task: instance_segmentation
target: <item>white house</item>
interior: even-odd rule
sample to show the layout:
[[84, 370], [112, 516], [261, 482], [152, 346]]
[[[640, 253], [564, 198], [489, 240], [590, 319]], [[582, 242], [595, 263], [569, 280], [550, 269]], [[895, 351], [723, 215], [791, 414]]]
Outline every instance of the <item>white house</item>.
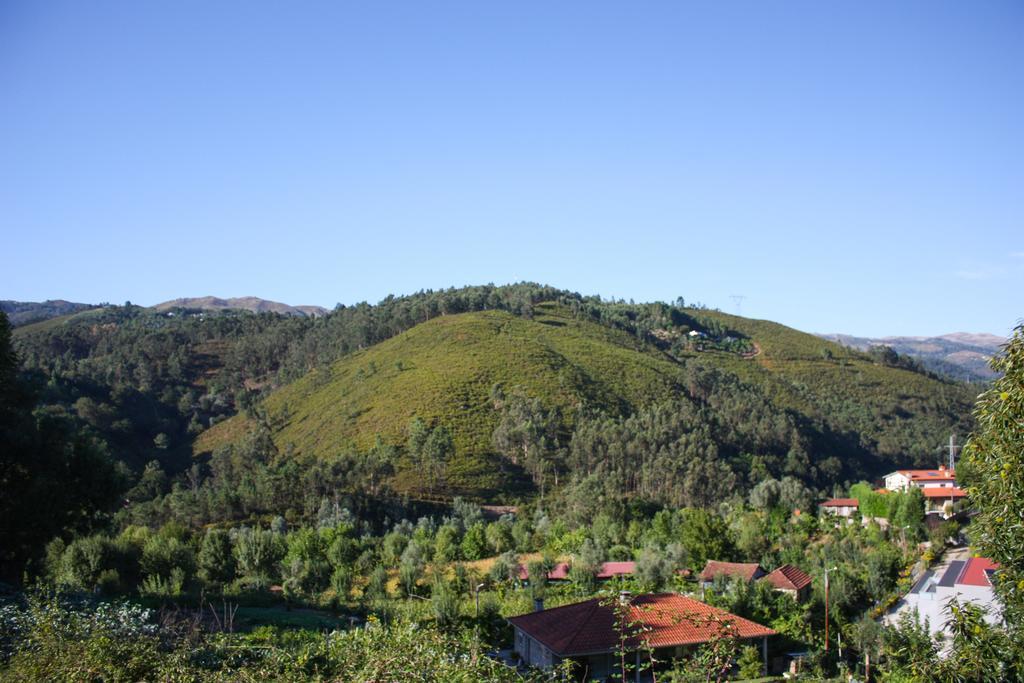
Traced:
[[892, 491], [905, 491], [911, 487], [915, 487], [923, 489], [937, 487], [956, 487], [955, 471], [941, 466], [937, 469], [913, 470], [898, 470], [885, 476], [885, 488]]
[[819, 505], [820, 512], [847, 518], [851, 517], [859, 508], [859, 500], [852, 498], [833, 498]]
[[946, 607], [952, 597], [963, 603], [972, 603], [984, 609], [986, 613], [985, 620], [995, 625], [1002, 621], [1001, 607], [995, 596], [992, 584], [992, 575], [999, 567], [992, 560], [985, 558], [970, 558], [966, 560], [953, 560], [940, 576], [930, 571], [925, 572], [906, 596], [895, 613], [886, 618], [892, 623], [900, 613], [907, 610], [916, 610], [922, 622], [927, 621], [931, 635], [945, 634], [949, 617]]

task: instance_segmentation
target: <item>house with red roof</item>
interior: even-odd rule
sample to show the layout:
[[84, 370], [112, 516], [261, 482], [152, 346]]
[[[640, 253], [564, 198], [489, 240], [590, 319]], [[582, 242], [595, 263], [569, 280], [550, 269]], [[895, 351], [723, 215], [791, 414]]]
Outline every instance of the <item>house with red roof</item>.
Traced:
[[953, 512], [952, 505], [965, 499], [968, 494], [957, 486], [945, 487], [934, 486], [936, 487], [930, 487], [922, 488], [921, 491], [925, 499], [927, 514], [941, 514], [947, 517], [952, 516]]
[[766, 574], [758, 563], [737, 563], [708, 560], [700, 575], [702, 586], [706, 588], [711, 586], [717, 577], [736, 578], [748, 583], [758, 579]]
[[784, 564], [760, 579], [769, 584], [777, 591], [791, 595], [795, 600], [800, 601], [804, 600], [810, 592], [812, 581], [811, 577], [804, 571], [790, 564]]
[[577, 663], [585, 680], [604, 679], [621, 671], [622, 656], [631, 666], [636, 681], [642, 680], [638, 665], [649, 663], [649, 653], [653, 650], [655, 659], [662, 668], [670, 666], [672, 660], [686, 655], [700, 646], [726, 634], [731, 634], [744, 641], [760, 646], [763, 660], [767, 665], [767, 639], [776, 633], [772, 629], [679, 594], [667, 593], [632, 596], [624, 592], [618, 599], [604, 600], [597, 598], [508, 618], [515, 632], [514, 652], [528, 665], [549, 670], [569, 658]]
[[636, 570], [636, 563], [632, 561], [610, 561], [612, 562], [603, 562], [596, 575], [597, 580], [606, 580], [628, 576], [632, 576]]
[[940, 466], [936, 469], [924, 469], [916, 470], [908, 469], [895, 471], [885, 476], [885, 488], [891, 491], [904, 491], [914, 487], [924, 489], [938, 487], [955, 487], [956, 483], [955, 469], [948, 469], [944, 466]]
[[847, 518], [851, 517], [859, 508], [859, 501], [854, 498], [833, 498], [819, 505], [820, 512]]

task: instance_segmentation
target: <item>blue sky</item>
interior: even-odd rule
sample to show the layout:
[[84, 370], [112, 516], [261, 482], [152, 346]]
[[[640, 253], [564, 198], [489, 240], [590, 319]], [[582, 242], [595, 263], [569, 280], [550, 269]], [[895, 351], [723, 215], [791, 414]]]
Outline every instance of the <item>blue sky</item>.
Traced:
[[5, 246], [0, 298], [154, 303], [179, 296], [253, 296], [329, 306], [454, 285], [532, 280], [587, 293], [641, 300], [684, 298], [735, 312], [732, 295], [744, 295], [741, 312], [811, 331], [862, 334], [935, 334], [960, 330], [1006, 334], [1024, 311], [1024, 5], [1017, 1], [955, 2], [460, 3], [48, 2], [0, 2], [0, 232]]

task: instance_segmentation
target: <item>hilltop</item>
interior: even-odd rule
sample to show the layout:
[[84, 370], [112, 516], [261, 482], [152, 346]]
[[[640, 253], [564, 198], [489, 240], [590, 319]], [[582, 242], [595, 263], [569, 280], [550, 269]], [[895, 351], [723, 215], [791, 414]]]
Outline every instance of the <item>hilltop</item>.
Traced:
[[[586, 405], [625, 415], [650, 402], [667, 399], [682, 390], [682, 366], [623, 332], [576, 319], [556, 305], [539, 305], [531, 320], [502, 311], [484, 311], [437, 317], [372, 347], [349, 355], [326, 368], [316, 370], [270, 394], [262, 404], [273, 425], [275, 444], [300, 456], [323, 457], [348, 448], [368, 450], [379, 436], [389, 444], [404, 445], [412, 419], [418, 417], [432, 425], [445, 425], [453, 436], [457, 460], [450, 473], [458, 488], [469, 490], [501, 488], [503, 484], [491, 448], [491, 435], [498, 418], [491, 401], [491, 390], [497, 385], [542, 398], [547, 407], [564, 412], [563, 428], [570, 429], [577, 409]], [[240, 415], [201, 434], [195, 445], [196, 452], [208, 452], [254, 427], [250, 418]]]
[[914, 336], [894, 336], [878, 338], [871, 338], [840, 334], [826, 334], [821, 337], [867, 352], [873, 347], [888, 346], [898, 353], [918, 359], [927, 368], [954, 378], [967, 381], [990, 381], [997, 376], [988, 365], [992, 357], [999, 353], [1008, 340], [996, 335], [958, 332], [934, 337]]
[[61, 300], [49, 300], [42, 302], [24, 302], [8, 300], [2, 300], [0, 304], [0, 311], [6, 313], [12, 326], [17, 327], [71, 314], [96, 307], [95, 305]]
[[223, 310], [245, 310], [256, 313], [269, 312], [303, 317], [312, 316], [321, 316], [327, 313], [327, 309], [319, 306], [307, 305], [295, 306], [250, 296], [224, 299], [212, 296], [204, 297], [180, 298], [156, 304], [152, 308], [157, 311], [169, 311], [175, 309]]

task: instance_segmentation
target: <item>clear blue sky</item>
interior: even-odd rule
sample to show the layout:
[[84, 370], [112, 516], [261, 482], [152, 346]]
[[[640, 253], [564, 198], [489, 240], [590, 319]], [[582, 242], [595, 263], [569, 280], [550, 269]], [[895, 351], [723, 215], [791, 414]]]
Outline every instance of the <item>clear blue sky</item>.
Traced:
[[0, 1], [0, 226], [4, 247], [0, 298], [154, 303], [179, 296], [256, 296], [298, 304], [334, 305], [453, 285], [532, 280], [591, 294], [644, 300], [684, 298], [735, 312], [732, 294], [746, 295], [741, 312], [812, 331], [863, 334], [933, 334], [961, 330], [1006, 334], [1024, 310], [1024, 2], [538, 2], [106, 2]]

